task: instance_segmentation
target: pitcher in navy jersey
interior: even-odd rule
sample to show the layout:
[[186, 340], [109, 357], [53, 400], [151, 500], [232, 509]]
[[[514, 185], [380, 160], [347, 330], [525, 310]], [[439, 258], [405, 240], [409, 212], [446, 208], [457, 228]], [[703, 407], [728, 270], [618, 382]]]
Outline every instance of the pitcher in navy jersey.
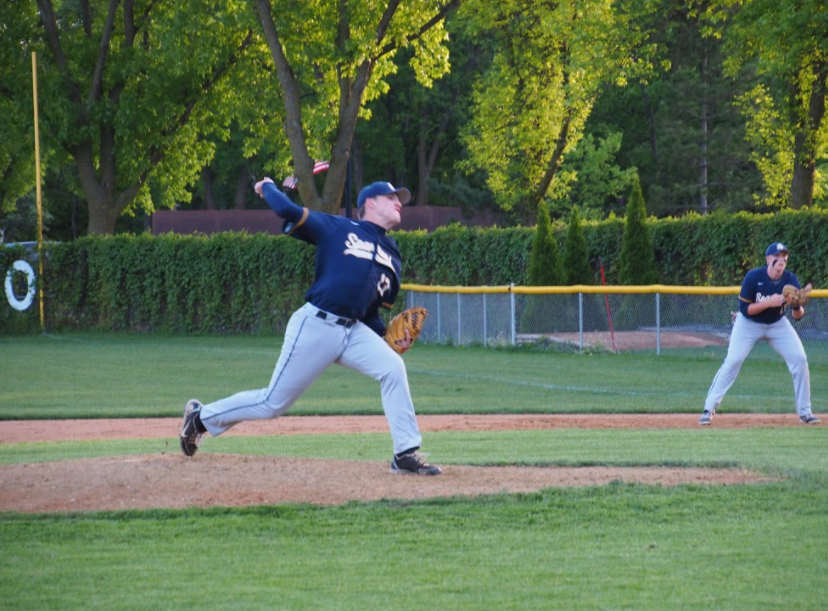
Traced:
[[[806, 424], [817, 424], [821, 421], [811, 412], [810, 373], [806, 354], [798, 334], [785, 315], [787, 304], [783, 294], [783, 286], [790, 284], [801, 289], [798, 277], [786, 269], [789, 254], [787, 246], [780, 242], [773, 242], [765, 251], [767, 266], [750, 270], [744, 278], [739, 296], [739, 310], [736, 314], [726, 358], [713, 380], [707, 395], [700, 425], [710, 425], [718, 407], [726, 393], [735, 381], [742, 365], [757, 341], [764, 339], [783, 357], [793, 378], [796, 411], [801, 421]], [[805, 313], [805, 307], [800, 306], [790, 309], [793, 320], [801, 320]]]
[[293, 313], [286, 329], [283, 348], [267, 388], [242, 392], [203, 406], [197, 399], [187, 402], [180, 437], [182, 452], [188, 456], [194, 455], [205, 432], [216, 437], [241, 421], [274, 418], [284, 414], [329, 365], [335, 363], [363, 373], [380, 382], [381, 400], [393, 441], [392, 473], [438, 475], [441, 469], [426, 462], [418, 451], [422, 441], [410, 393], [404, 360], [384, 341], [385, 326], [379, 308], [391, 308], [400, 289], [401, 261], [397, 245], [387, 232], [400, 223], [402, 206], [411, 200], [409, 189], [393, 187], [389, 182], [376, 182], [362, 189], [358, 197], [358, 220], [322, 213], [295, 204], [277, 188], [270, 178], [255, 183], [255, 190], [285, 222], [286, 232], [291, 236], [316, 245], [315, 279], [305, 296], [306, 303]]

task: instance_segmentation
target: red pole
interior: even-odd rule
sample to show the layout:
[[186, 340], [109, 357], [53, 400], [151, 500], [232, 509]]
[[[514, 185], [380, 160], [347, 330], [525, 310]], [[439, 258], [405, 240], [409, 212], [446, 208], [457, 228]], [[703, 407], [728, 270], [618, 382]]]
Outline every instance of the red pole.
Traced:
[[[610, 310], [608, 298], [608, 294], [605, 292], [605, 302], [612, 342], [613, 347], [613, 351], [617, 353], [617, 348], [616, 343], [614, 337], [614, 333]], [[604, 267], [602, 263], [600, 269], [602, 281], [602, 285], [606, 287], [606, 282], [605, 278]]]

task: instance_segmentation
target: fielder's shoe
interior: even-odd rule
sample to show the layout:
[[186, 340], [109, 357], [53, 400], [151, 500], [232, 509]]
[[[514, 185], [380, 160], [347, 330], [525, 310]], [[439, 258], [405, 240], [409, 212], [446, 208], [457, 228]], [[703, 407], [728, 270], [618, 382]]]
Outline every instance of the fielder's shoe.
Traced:
[[699, 421], [699, 425], [706, 426], [711, 425], [713, 416], [715, 412], [708, 411], [704, 411]]
[[193, 456], [197, 451], [201, 441], [204, 431], [199, 429], [197, 425], [197, 416], [199, 415], [202, 405], [198, 400], [192, 399], [185, 405], [183, 424], [180, 434], [180, 443], [182, 451], [185, 456]]
[[437, 475], [442, 472], [440, 468], [426, 463], [422, 456], [416, 452], [412, 452], [398, 456], [396, 454], [392, 459], [390, 472], [394, 474]]
[[800, 416], [801, 422], [805, 424], [817, 424], [821, 422], [819, 418], [813, 414], [809, 414], [804, 416]]

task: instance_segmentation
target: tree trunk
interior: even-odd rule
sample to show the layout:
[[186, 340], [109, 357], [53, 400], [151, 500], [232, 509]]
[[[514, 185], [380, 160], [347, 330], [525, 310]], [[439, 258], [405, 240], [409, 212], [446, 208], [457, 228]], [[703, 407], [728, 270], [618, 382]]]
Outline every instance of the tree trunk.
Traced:
[[204, 193], [204, 202], [206, 210], [216, 210], [216, 206], [212, 184], [212, 173], [210, 170], [209, 166], [205, 166], [202, 170], [202, 181]]
[[524, 220], [528, 227], [536, 220], [537, 211], [541, 201], [548, 191], [555, 176], [563, 161], [563, 152], [568, 140], [568, 135], [571, 122], [571, 112], [568, 111], [561, 126], [556, 142], [556, 145], [548, 164], [547, 169], [538, 187], [529, 202], [529, 205], [524, 212]]
[[417, 158], [418, 162], [417, 167], [417, 186], [415, 195], [413, 205], [418, 206], [424, 206], [428, 204], [428, 183], [429, 171], [427, 165], [427, 157], [426, 152], [427, 146], [426, 135], [422, 124], [418, 141]]
[[708, 142], [709, 138], [707, 90], [708, 85], [707, 78], [707, 67], [708, 63], [707, 48], [706, 45], [703, 50], [701, 73], [702, 89], [700, 137], [701, 146], [699, 162], [700, 173], [699, 176], [699, 186], [700, 190], [699, 199], [700, 214], [705, 215], [709, 212], [708, 193]]
[[78, 235], [77, 218], [79, 197], [75, 194], [72, 199], [71, 224], [72, 235], [73, 239], [77, 239]]
[[[387, 2], [375, 34], [376, 56], [364, 57], [353, 71], [344, 67], [344, 63], [337, 67], [339, 84], [338, 123], [321, 197], [316, 188], [312, 173], [314, 161], [309, 155], [303, 125], [300, 88], [283, 48], [272, 14], [271, 0], [255, 0], [256, 10], [262, 25], [264, 37], [271, 54], [282, 91], [282, 96], [285, 106], [285, 129], [294, 163], [294, 172], [298, 180], [297, 188], [303, 204], [309, 208], [336, 214], [342, 202], [355, 128], [364, 93], [378, 59], [394, 51], [399, 44], [396, 40], [387, 41], [387, 33], [402, 0], [391, 0]], [[346, 2], [339, 2], [340, 11], [336, 43], [344, 58], [348, 57], [351, 38], [349, 15]], [[430, 20], [421, 26], [417, 34], [407, 38], [411, 42], [445, 19], [447, 14], [459, 6], [461, 0], [452, 0], [440, 8]]]
[[112, 185], [98, 179], [95, 163], [95, 157], [92, 152], [91, 143], [87, 141], [76, 147], [73, 153], [80, 181], [88, 208], [88, 216], [87, 233], [90, 235], [114, 233], [115, 221], [119, 211], [113, 216], [110, 212], [114, 202], [114, 197]]
[[238, 172], [235, 191], [234, 204], [236, 209], [241, 210], [246, 209], [246, 205], [248, 189], [252, 189], [249, 170], [245, 167], [242, 167]]
[[438, 127], [437, 131], [434, 135], [430, 148], [427, 144], [425, 120], [421, 121], [420, 132], [420, 136], [418, 144], [418, 180], [415, 205], [420, 206], [428, 205], [429, 200], [428, 181], [434, 169], [438, 155], [442, 138], [448, 126], [450, 118], [450, 113], [446, 112], [443, 116]]
[[791, 184], [791, 207], [795, 209], [812, 206], [813, 200], [813, 193], [815, 184], [817, 135], [825, 114], [825, 99], [828, 92], [828, 64], [819, 61], [814, 68], [815, 78], [811, 91], [807, 116], [801, 128], [795, 133], [794, 146], [795, 159], [793, 176]]
[[[794, 167], [793, 175], [791, 183], [791, 208], [796, 209], [812, 205], [813, 192], [815, 181], [815, 164], [812, 162], [806, 162], [796, 161]], [[805, 137], [800, 131], [795, 136], [795, 147], [797, 159], [799, 154], [805, 147], [804, 143]]]
[[89, 216], [87, 230], [89, 235], [109, 235], [114, 234], [116, 221], [120, 212], [113, 212], [112, 206], [112, 202], [102, 198], [92, 198], [87, 194], [86, 201], [87, 199]]
[[654, 113], [650, 97], [645, 87], [642, 83], [640, 87], [645, 104], [649, 128], [650, 144], [651, 152], [655, 167], [658, 167], [659, 163], [655, 120]]
[[256, 9], [262, 24], [264, 38], [270, 50], [282, 92], [286, 116], [284, 129], [289, 143], [294, 164], [294, 173], [298, 181], [297, 188], [303, 204], [310, 209], [320, 209], [323, 205], [316, 189], [312, 171], [313, 161], [309, 155], [303, 127], [301, 104], [301, 92], [283, 48], [273, 17], [270, 0], [256, 0]]
[[[358, 197], [359, 192], [365, 185], [363, 158], [359, 139], [355, 136], [353, 137], [351, 150], [352, 164], [352, 182], [353, 188]], [[356, 210], [356, 195], [353, 204]]]

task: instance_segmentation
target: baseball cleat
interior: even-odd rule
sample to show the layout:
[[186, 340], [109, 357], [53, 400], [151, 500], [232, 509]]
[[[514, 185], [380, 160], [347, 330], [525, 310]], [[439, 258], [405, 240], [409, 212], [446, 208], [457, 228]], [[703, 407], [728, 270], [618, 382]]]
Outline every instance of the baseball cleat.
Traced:
[[193, 456], [197, 451], [204, 433], [198, 430], [196, 423], [196, 418], [200, 412], [202, 405], [199, 401], [192, 399], [185, 405], [183, 424], [180, 433], [180, 443], [182, 451], [185, 456]]
[[801, 422], [805, 424], [817, 424], [821, 422], [819, 418], [813, 414], [809, 414], [804, 416], [800, 416]]
[[394, 474], [436, 475], [442, 472], [440, 468], [426, 463], [422, 456], [415, 452], [392, 457], [390, 472]]
[[714, 412], [704, 411], [698, 423], [703, 426], [711, 425], [712, 421], [713, 413]]

